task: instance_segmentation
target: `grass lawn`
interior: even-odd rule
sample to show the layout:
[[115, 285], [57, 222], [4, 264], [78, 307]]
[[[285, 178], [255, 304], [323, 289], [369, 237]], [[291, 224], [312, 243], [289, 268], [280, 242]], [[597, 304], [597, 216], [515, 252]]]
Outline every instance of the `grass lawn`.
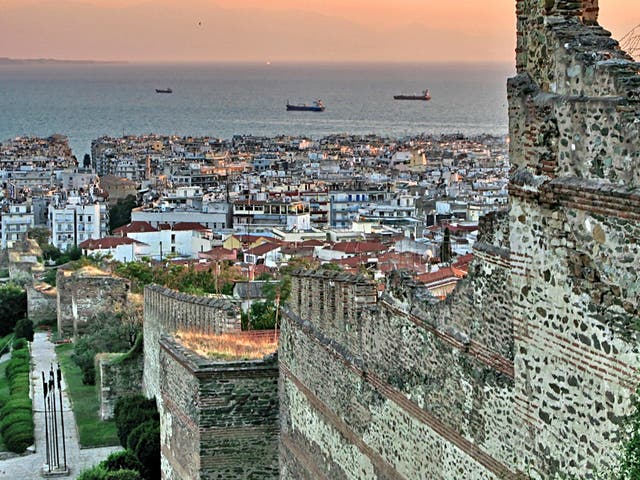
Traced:
[[99, 401], [96, 385], [83, 385], [82, 380], [82, 373], [80, 369], [70, 358], [74, 348], [72, 344], [64, 344], [56, 347], [57, 356], [63, 372], [64, 382], [71, 401], [79, 434], [80, 446], [86, 448], [90, 447], [119, 445], [116, 428], [114, 421], [102, 421], [99, 417]]
[[[0, 395], [4, 393], [4, 394], [9, 395], [9, 387], [8, 380], [5, 375], [5, 371], [9, 360], [8, 359], [0, 364]], [[4, 451], [6, 450], [1, 434], [0, 437], [0, 451]]]

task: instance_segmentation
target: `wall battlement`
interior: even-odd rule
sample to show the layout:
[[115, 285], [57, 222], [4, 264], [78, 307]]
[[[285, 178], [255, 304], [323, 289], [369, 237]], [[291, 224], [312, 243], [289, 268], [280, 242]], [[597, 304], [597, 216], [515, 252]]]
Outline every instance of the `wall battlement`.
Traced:
[[210, 334], [217, 334], [241, 330], [240, 306], [237, 302], [228, 297], [213, 298], [190, 295], [156, 285], [145, 286], [144, 299], [144, 349], [145, 355], [143, 385], [144, 392], [149, 397], [159, 397], [159, 343], [161, 334], [172, 334], [179, 330], [186, 330], [197, 333]]

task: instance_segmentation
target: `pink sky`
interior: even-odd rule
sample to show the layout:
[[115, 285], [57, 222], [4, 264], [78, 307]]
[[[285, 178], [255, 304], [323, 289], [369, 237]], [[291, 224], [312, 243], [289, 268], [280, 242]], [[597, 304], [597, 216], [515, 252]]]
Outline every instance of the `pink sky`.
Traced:
[[[52, 58], [140, 61], [488, 61], [513, 62], [515, 37], [515, 0], [150, 0], [0, 0], [0, 56], [19, 58]], [[601, 23], [619, 37], [640, 23], [640, 0], [601, 0]]]

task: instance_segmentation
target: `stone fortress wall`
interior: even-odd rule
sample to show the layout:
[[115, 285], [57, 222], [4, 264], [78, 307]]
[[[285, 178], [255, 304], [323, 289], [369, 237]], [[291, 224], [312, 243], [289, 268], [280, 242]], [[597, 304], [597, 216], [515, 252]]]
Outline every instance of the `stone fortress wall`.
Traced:
[[127, 296], [130, 291], [130, 282], [124, 278], [115, 277], [108, 273], [90, 266], [74, 270], [58, 269], [56, 278], [57, 292], [57, 325], [59, 334], [64, 337], [75, 336], [82, 332], [97, 313], [104, 312], [113, 312], [116, 308], [125, 304], [127, 300]]
[[257, 480], [278, 478], [278, 366], [277, 354], [253, 361], [215, 360], [205, 358], [181, 345], [173, 336], [179, 329], [208, 335], [241, 332], [240, 304], [229, 297], [210, 298], [184, 294], [158, 286], [147, 286], [144, 295], [144, 391], [147, 396], [156, 398], [160, 414], [162, 477], [167, 480], [226, 479], [253, 479]]
[[145, 286], [144, 297], [144, 323], [143, 328], [144, 350], [144, 366], [143, 389], [146, 396], [159, 398], [160, 388], [160, 338], [162, 334], [172, 335], [179, 330], [187, 330], [195, 333], [216, 334], [231, 332], [239, 332], [241, 328], [240, 306], [237, 302], [229, 298], [215, 298], [190, 295], [156, 285]]
[[629, 398], [638, 382], [639, 355], [640, 283], [637, 267], [640, 263], [640, 86], [639, 65], [622, 52], [606, 30], [597, 25], [598, 1], [544, 1], [521, 0], [517, 4], [518, 27], [517, 74], [508, 84], [511, 143], [510, 156], [515, 171], [510, 185], [511, 250], [515, 352], [515, 414], [523, 424], [518, 458], [521, 465], [533, 465], [542, 475], [558, 471], [589, 478], [596, 469], [613, 463], [622, 420], [629, 411]]
[[185, 348], [171, 337], [164, 334], [160, 340], [160, 357], [162, 380], [160, 384], [162, 471], [164, 480], [227, 479], [260, 480], [277, 479], [279, 475], [278, 458], [278, 364], [276, 355], [253, 361], [213, 361], [202, 357]]
[[399, 276], [391, 279], [384, 294], [375, 302], [375, 287], [364, 280], [320, 273], [300, 273], [293, 279], [292, 294], [281, 330], [281, 477], [286, 479], [551, 478], [560, 473], [588, 479], [615, 462], [623, 419], [630, 411], [630, 398], [639, 380], [638, 326], [640, 321], [640, 227], [639, 68], [596, 23], [598, 8], [596, 0], [518, 0], [518, 73], [508, 84], [513, 172], [509, 213], [494, 214], [483, 220], [470, 274], [445, 302], [435, 304], [420, 287]]

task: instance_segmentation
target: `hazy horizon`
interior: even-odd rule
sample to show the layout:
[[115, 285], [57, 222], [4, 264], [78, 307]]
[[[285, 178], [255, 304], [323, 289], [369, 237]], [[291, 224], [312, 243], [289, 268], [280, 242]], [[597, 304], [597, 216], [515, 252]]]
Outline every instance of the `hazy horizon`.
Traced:
[[[502, 63], [513, 62], [515, 43], [515, 0], [460, 0], [443, 4], [426, 0], [396, 0], [392, 2], [380, 0], [269, 0], [160, 0], [152, 2], [148, 0], [0, 0], [0, 57], [23, 59], [45, 58], [67, 60], [113, 61], [135, 63], [283, 63], [355, 63], [407, 63]], [[619, 38], [640, 21], [640, 3], [635, 0], [609, 0], [601, 9], [601, 23]]]

